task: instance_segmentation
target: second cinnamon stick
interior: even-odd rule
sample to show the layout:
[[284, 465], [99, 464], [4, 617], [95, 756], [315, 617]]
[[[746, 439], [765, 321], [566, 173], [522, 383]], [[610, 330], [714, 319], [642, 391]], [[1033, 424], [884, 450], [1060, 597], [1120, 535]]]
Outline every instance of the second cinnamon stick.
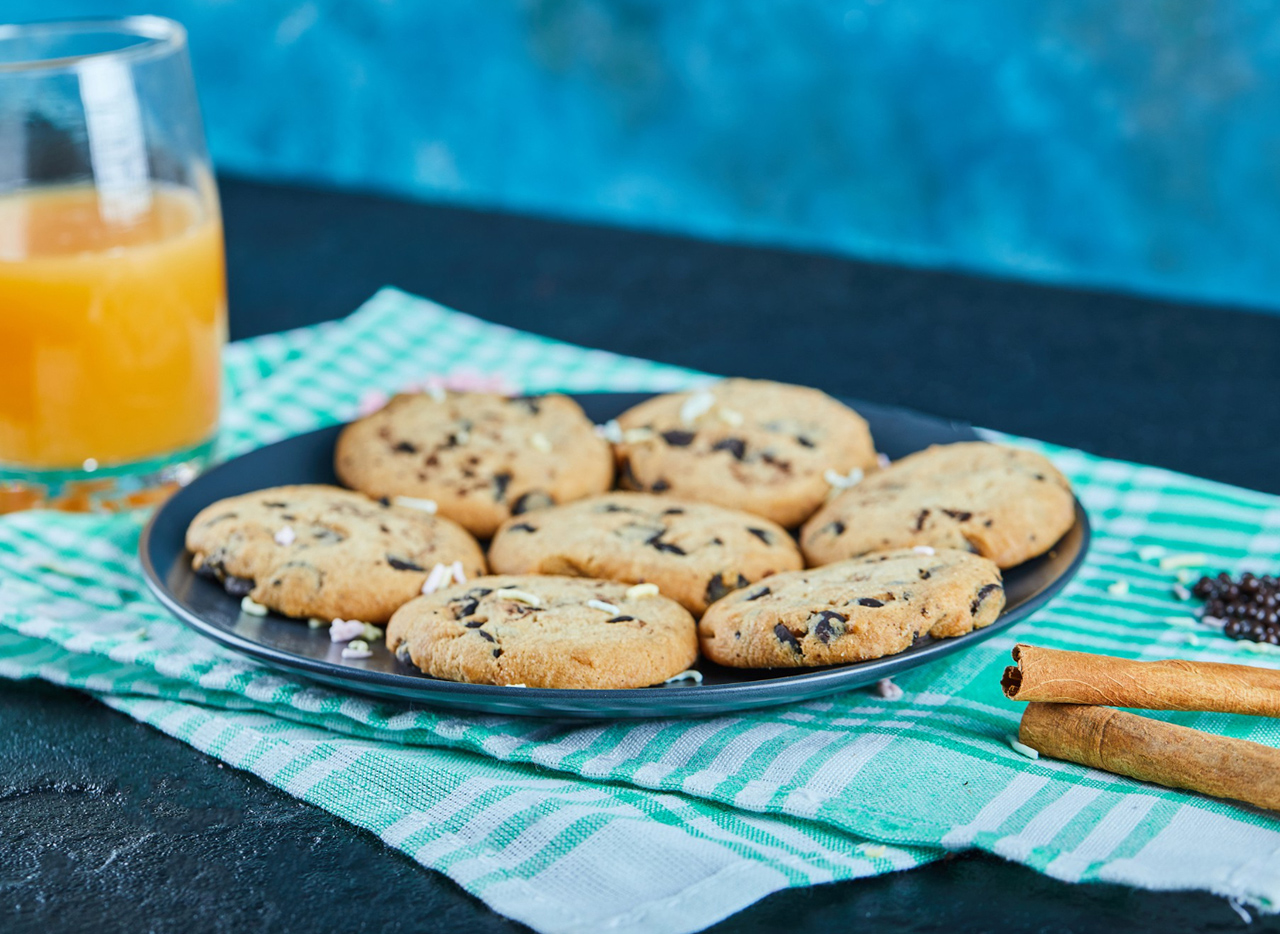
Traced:
[[1068, 704], [1029, 703], [1022, 716], [1018, 740], [1047, 756], [1154, 783], [1240, 801], [1271, 810], [1280, 810], [1280, 750], [1248, 741], [1219, 736], [1109, 708]]
[[1237, 713], [1280, 717], [1280, 671], [1239, 665], [1173, 660], [1143, 662], [1116, 657], [1019, 644], [1012, 650], [1017, 666], [1007, 668], [1001, 684], [1007, 697], [1019, 701], [1080, 704], [1147, 709]]

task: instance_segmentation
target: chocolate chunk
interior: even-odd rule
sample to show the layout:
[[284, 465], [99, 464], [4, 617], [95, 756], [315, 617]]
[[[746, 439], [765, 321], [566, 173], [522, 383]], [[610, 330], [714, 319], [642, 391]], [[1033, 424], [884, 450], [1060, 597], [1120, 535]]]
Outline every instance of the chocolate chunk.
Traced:
[[627, 615], [618, 615], [605, 621], [611, 623], [634, 621], [635, 617]]
[[496, 642], [496, 638], [488, 632], [482, 629], [476, 629], [477, 633], [483, 638], [491, 643]]
[[388, 554], [385, 558], [391, 567], [397, 570], [401, 570], [416, 571], [420, 572], [426, 570], [422, 566], [407, 560], [398, 558], [392, 555]]
[[280, 517], [286, 521], [296, 521], [296, 516], [292, 514], [286, 513], [282, 513]]
[[664, 509], [661, 515], [681, 515], [685, 513], [684, 508], [675, 507]]
[[847, 621], [847, 617], [833, 611], [819, 611], [817, 622], [813, 624], [813, 617], [810, 618], [812, 633], [824, 644], [829, 644], [831, 638], [843, 631], [843, 627], [837, 628], [832, 621], [842, 624]]
[[237, 513], [229, 512], [230, 513], [225, 513], [208, 520], [204, 524], [205, 527], [210, 526], [227, 520], [237, 518]]
[[742, 439], [732, 437], [716, 442], [712, 447], [712, 451], [728, 451], [736, 459], [740, 461], [744, 458], [746, 447], [746, 442]]
[[711, 540], [711, 544], [718, 546], [723, 546], [723, 541], [718, 535]]
[[771, 452], [767, 451], [760, 455], [760, 460], [777, 468], [784, 473], [788, 473], [792, 470], [790, 462], [779, 458]]
[[659, 551], [683, 556], [687, 553], [679, 546], [675, 544], [662, 541], [661, 538], [662, 532], [646, 540], [647, 544]]
[[462, 619], [475, 613], [478, 607], [479, 601], [474, 597], [468, 595], [457, 601], [458, 605], [454, 609], [455, 619]]
[[474, 629], [482, 626], [487, 622], [487, 618], [479, 618], [466, 621], [464, 624], [465, 627]]
[[386, 496], [382, 496], [377, 500], [380, 505], [385, 508], [390, 507], [391, 503], [390, 498]]
[[512, 474], [508, 472], [501, 472], [493, 475], [492, 480], [494, 487], [494, 496], [496, 501], [500, 502], [505, 499], [506, 491], [512, 478]]
[[619, 460], [618, 465], [620, 484], [623, 488], [635, 490], [639, 490], [643, 488], [635, 475], [629, 459], [624, 457]]
[[228, 594], [234, 597], [247, 597], [254, 588], [255, 584], [254, 580], [252, 579], [231, 575], [227, 575], [223, 580], [223, 584], [224, 588]]
[[660, 478], [654, 482], [651, 488], [652, 492], [657, 493], [661, 493], [670, 489], [670, 485], [667, 480]]
[[496, 658], [500, 657], [503, 653], [502, 648], [495, 648], [492, 652], [493, 657]]
[[919, 572], [919, 578], [922, 580], [927, 580], [931, 578], [931, 572], [922, 568]]
[[824, 531], [835, 536], [842, 535], [846, 530], [846, 524], [840, 520], [834, 520], [825, 527]]
[[971, 605], [971, 614], [976, 616], [981, 605], [990, 594], [1003, 589], [1001, 585], [993, 583], [984, 586], [978, 591]]
[[541, 491], [531, 491], [520, 496], [512, 506], [512, 515], [519, 515], [534, 510], [554, 505], [554, 501], [550, 495]]
[[726, 581], [722, 572], [709, 579], [705, 592], [705, 599], [708, 604], [713, 603], [735, 590], [749, 585], [750, 581], [742, 575], [738, 573], [736, 583], [732, 584]]
[[509, 532], [522, 531], [530, 533], [537, 532], [536, 528], [530, 524], [525, 522], [521, 522], [511, 526], [508, 529]]
[[761, 540], [764, 544], [772, 544], [772, 540], [768, 531], [763, 529], [752, 527], [747, 527], [747, 531]]
[[675, 430], [664, 432], [660, 435], [668, 445], [680, 447], [687, 446], [692, 443], [696, 436], [694, 432]]
[[883, 602], [874, 598], [860, 598], [857, 603], [862, 606], [875, 608], [884, 606]]
[[1045, 481], [1046, 477], [1040, 473], [1034, 473], [1033, 476], [1035, 480], [1041, 481]]
[[802, 650], [800, 645], [796, 638], [784, 624], [779, 623], [774, 626], [775, 635], [780, 642], [789, 646], [796, 654], [801, 654]]
[[510, 400], [513, 405], [518, 405], [526, 408], [529, 413], [533, 415], [539, 414], [540, 410], [540, 404], [538, 399], [526, 396], [514, 398]]
[[406, 440], [402, 440], [394, 445], [392, 450], [399, 453], [413, 454], [418, 453], [418, 447], [412, 443]]
[[957, 510], [943, 509], [942, 512], [959, 522], [966, 522], [972, 518], [972, 513], [967, 511]]
[[808, 438], [802, 435], [796, 435], [795, 440], [802, 446], [808, 448], [815, 448], [816, 446], [815, 442]]
[[771, 593], [771, 588], [767, 586], [763, 586], [758, 589], [746, 597], [744, 602], [750, 602], [761, 598]]
[[598, 508], [598, 512], [609, 513], [631, 513], [635, 511], [632, 509], [612, 503], [608, 503]]
[[282, 501], [263, 501], [262, 506], [270, 508], [287, 508], [287, 503]]
[[922, 530], [927, 519], [930, 514], [930, 509], [924, 509], [917, 515], [915, 527], [916, 531], [920, 531]]

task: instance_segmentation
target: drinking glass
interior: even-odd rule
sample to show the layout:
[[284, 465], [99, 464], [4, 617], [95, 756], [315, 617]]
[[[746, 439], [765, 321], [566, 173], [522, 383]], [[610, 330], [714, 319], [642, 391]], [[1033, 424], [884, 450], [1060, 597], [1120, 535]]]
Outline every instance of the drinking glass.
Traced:
[[221, 378], [220, 355], [226, 332], [226, 295], [222, 232], [217, 194], [205, 145], [183, 27], [165, 18], [142, 16], [118, 19], [0, 26], [0, 512], [36, 506], [70, 509], [124, 509], [150, 502], [194, 476], [210, 455], [218, 421]]

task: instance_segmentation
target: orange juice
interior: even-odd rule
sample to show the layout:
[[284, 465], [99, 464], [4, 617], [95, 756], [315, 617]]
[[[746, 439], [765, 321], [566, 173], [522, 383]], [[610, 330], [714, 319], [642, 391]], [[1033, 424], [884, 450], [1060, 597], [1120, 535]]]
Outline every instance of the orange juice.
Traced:
[[122, 464], [169, 453], [207, 441], [215, 431], [219, 411], [220, 353], [226, 330], [225, 280], [221, 224], [217, 212], [188, 190], [155, 186], [134, 195], [122, 219], [119, 205], [106, 203], [91, 186], [69, 186], [30, 190], [0, 197], [0, 466], [37, 469]]

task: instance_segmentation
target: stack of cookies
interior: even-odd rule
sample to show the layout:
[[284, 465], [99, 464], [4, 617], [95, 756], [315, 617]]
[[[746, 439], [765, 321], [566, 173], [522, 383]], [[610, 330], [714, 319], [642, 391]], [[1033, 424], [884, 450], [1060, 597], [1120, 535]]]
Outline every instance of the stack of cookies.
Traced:
[[849, 407], [812, 388], [731, 378], [697, 391], [654, 397], [604, 426], [594, 426], [574, 401], [560, 394], [526, 398], [440, 391], [403, 395], [342, 431], [335, 452], [336, 475], [351, 489], [323, 486], [277, 487], [216, 502], [194, 518], [186, 537], [196, 570], [217, 579], [251, 611], [384, 628], [387, 645], [402, 661], [438, 678], [484, 684], [593, 689], [644, 687], [678, 677], [703, 655], [716, 664], [741, 668], [791, 668], [859, 662], [901, 652], [923, 637], [954, 637], [993, 623], [1005, 605], [1001, 571], [1047, 551], [1074, 523], [1074, 502], [1067, 479], [1038, 454], [978, 442], [936, 446], [891, 464], [878, 456], [866, 421]]

